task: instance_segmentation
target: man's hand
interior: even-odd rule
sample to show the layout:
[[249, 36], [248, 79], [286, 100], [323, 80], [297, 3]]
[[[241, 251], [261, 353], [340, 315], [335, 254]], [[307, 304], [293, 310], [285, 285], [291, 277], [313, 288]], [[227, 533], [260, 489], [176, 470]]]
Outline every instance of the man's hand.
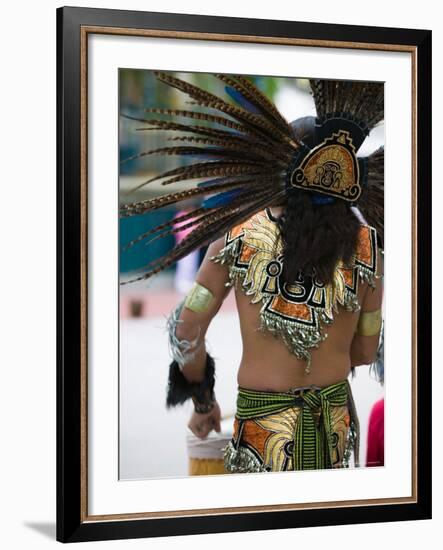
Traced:
[[206, 413], [201, 413], [193, 412], [193, 413], [188, 424], [188, 426], [195, 435], [204, 440], [213, 428], [217, 432], [221, 431], [220, 421], [221, 419], [221, 413], [220, 408], [217, 402], [215, 402], [214, 406], [210, 412]]

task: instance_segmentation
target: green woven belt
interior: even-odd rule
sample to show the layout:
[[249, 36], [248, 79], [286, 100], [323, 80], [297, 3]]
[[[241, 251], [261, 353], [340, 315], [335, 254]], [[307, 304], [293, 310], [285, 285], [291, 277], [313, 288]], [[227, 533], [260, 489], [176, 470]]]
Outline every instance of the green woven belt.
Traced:
[[[331, 417], [331, 407], [349, 405], [351, 425], [354, 431], [355, 440], [354, 445], [355, 465], [358, 466], [359, 431], [358, 422], [349, 382], [346, 380], [320, 389], [299, 390], [293, 393], [285, 393], [249, 390], [244, 388], [238, 388], [236, 417], [240, 420], [247, 420], [277, 413], [294, 406], [302, 406], [302, 412], [294, 434], [294, 446], [293, 457], [295, 470], [332, 468], [333, 436]], [[314, 415], [320, 409], [320, 415]]]

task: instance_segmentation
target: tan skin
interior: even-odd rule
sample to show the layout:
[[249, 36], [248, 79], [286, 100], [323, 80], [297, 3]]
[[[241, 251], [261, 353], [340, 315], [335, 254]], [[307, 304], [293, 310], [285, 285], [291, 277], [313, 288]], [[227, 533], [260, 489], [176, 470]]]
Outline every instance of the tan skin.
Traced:
[[[332, 324], [327, 327], [328, 336], [317, 349], [312, 350], [311, 370], [309, 374], [305, 374], [305, 362], [290, 353], [287, 347], [282, 341], [266, 331], [258, 331], [260, 304], [250, 304], [250, 298], [239, 288], [235, 288], [235, 295], [241, 330], [243, 350], [237, 376], [239, 386], [250, 389], [276, 391], [287, 391], [292, 388], [311, 386], [324, 387], [346, 379], [350, 373], [351, 367], [370, 364], [375, 359], [379, 340], [379, 334], [372, 336], [360, 336], [355, 334], [360, 313], [347, 311], [340, 306]], [[184, 307], [180, 317], [183, 322], [178, 325], [176, 332], [178, 338], [194, 339], [199, 332], [200, 336], [195, 358], [184, 366], [183, 374], [189, 381], [198, 382], [203, 379], [206, 357], [204, 338], [209, 324], [220, 308], [230, 289], [224, 285], [228, 280], [228, 268], [208, 259], [216, 254], [224, 247], [224, 238], [220, 238], [210, 245], [196, 276], [196, 281], [210, 290], [214, 297], [207, 311], [198, 314]], [[193, 413], [188, 426], [195, 435], [204, 439], [213, 428], [219, 433], [221, 414], [218, 402], [212, 410], [205, 414]], [[374, 290], [362, 281], [359, 285], [358, 300], [362, 311], [367, 312], [380, 309], [382, 304], [383, 286], [383, 279], [379, 277]], [[383, 272], [382, 259], [379, 254], [378, 260], [378, 276]], [[274, 216], [280, 215], [280, 209], [276, 207], [271, 210]]]

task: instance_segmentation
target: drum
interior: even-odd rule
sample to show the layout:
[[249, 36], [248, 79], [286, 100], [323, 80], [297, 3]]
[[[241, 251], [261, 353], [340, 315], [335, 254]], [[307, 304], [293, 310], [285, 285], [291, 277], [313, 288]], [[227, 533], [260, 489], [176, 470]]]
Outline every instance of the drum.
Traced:
[[222, 429], [220, 433], [213, 431], [204, 439], [199, 438], [190, 432], [187, 436], [187, 447], [189, 463], [188, 472], [190, 476], [201, 475], [208, 475], [225, 474], [229, 473], [224, 469], [223, 448], [228, 443], [232, 437], [232, 419], [225, 426], [225, 422], [222, 422]]

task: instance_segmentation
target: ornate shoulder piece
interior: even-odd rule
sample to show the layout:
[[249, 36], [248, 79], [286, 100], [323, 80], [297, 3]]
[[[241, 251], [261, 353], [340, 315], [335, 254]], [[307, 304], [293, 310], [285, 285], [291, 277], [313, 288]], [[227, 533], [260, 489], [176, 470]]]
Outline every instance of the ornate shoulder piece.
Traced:
[[226, 285], [231, 287], [240, 278], [243, 282], [243, 288], [247, 295], [253, 295], [252, 303], [256, 303], [263, 299], [264, 295], [270, 290], [266, 284], [269, 274], [274, 279], [281, 271], [281, 264], [275, 259], [281, 255], [282, 247], [278, 228], [269, 216], [268, 211], [264, 211], [258, 213], [242, 224], [236, 226], [226, 234], [224, 247], [212, 260], [229, 266], [229, 280]]
[[343, 263], [339, 263], [338, 267], [343, 276], [348, 287], [356, 294], [357, 290], [356, 286], [358, 281], [358, 277], [367, 282], [370, 286], [374, 286], [378, 267], [377, 262], [377, 233], [375, 228], [363, 223], [360, 228], [357, 247], [351, 266], [345, 266]]

